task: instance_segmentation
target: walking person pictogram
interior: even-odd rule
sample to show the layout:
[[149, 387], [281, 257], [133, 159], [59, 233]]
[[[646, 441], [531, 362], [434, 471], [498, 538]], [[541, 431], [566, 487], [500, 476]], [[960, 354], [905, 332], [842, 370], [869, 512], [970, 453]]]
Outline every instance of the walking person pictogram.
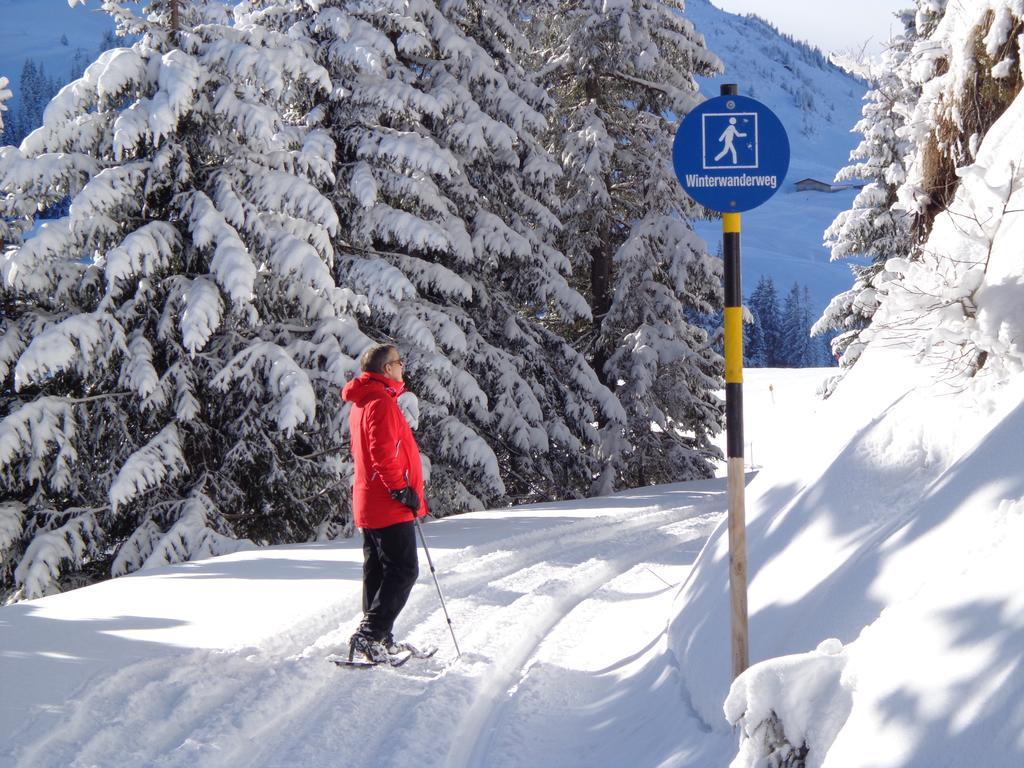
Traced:
[[736, 127], [736, 117], [730, 117], [728, 125], [718, 139], [719, 142], [723, 142], [723, 147], [719, 154], [714, 157], [715, 162], [719, 161], [727, 154], [731, 154], [732, 160], [732, 164], [736, 165], [738, 161], [737, 151], [734, 142], [736, 138], [744, 138], [748, 135], [740, 132]]

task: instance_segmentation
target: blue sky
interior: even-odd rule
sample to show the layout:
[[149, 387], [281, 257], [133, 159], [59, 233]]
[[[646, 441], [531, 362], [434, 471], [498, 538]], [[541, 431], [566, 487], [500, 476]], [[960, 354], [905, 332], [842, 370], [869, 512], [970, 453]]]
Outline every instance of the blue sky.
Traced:
[[858, 50], [870, 38], [868, 53], [878, 53], [891, 34], [901, 32], [893, 15], [894, 11], [913, 5], [911, 0], [812, 0], [711, 0], [713, 5], [733, 13], [754, 13], [770, 21], [783, 31], [830, 51], [844, 52], [850, 49]]

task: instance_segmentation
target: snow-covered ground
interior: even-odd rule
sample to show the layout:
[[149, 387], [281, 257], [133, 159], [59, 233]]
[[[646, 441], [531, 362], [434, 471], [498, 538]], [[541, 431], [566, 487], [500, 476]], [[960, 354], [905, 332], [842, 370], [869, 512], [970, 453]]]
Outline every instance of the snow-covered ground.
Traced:
[[[771, 710], [782, 717], [790, 740], [813, 745], [809, 766], [984, 766], [990, 768], [1024, 766], [1024, 579], [1018, 564], [1024, 537], [1024, 477], [1020, 436], [1024, 431], [1024, 375], [998, 382], [951, 383], [950, 370], [910, 362], [901, 349], [871, 348], [831, 398], [815, 407], [802, 429], [796, 424], [747, 490], [752, 662], [767, 660], [744, 676], [729, 705], [735, 718], [746, 710], [751, 731]], [[728, 583], [726, 541], [720, 530], [711, 540], [675, 605], [670, 637], [694, 710], [709, 724], [717, 723], [728, 688], [728, 606], [720, 600]]]
[[[0, 764], [24, 766], [428, 766], [717, 765], [736, 745], [722, 718], [712, 733], [689, 713], [685, 689], [667, 641], [666, 626], [673, 599], [727, 506], [722, 479], [632, 491], [607, 498], [464, 515], [429, 523], [425, 529], [464, 658], [457, 661], [426, 565], [397, 629], [412, 641], [440, 645], [437, 657], [396, 670], [338, 670], [322, 658], [343, 647], [358, 618], [361, 552], [357, 541], [272, 548], [156, 570], [0, 609], [0, 670], [5, 692], [0, 705]], [[748, 373], [748, 435], [766, 460], [778, 423], [792, 423], [806, 409], [826, 370], [764, 371]]]
[[[623, 765], [641, 742], [654, 764], [678, 752], [677, 721], [683, 714], [680, 683], [665, 646], [665, 622], [673, 595], [722, 513], [720, 482], [657, 489], [579, 504], [468, 515], [428, 524], [427, 531], [464, 657], [457, 662], [429, 575], [424, 574], [398, 626], [412, 641], [442, 645], [437, 658], [396, 670], [338, 670], [323, 659], [343, 647], [358, 618], [360, 555], [356, 542], [276, 548], [169, 568], [2, 609], [3, 744], [0, 763], [23, 766], [177, 766]], [[698, 749], [702, 735], [694, 723], [689, 744]]]
[[[920, 263], [902, 263], [883, 314], [895, 330], [877, 338], [827, 402], [814, 394], [833, 371], [747, 371], [745, 441], [753, 473], [747, 488], [752, 668], [730, 687], [727, 553], [721, 523], [727, 506], [722, 479], [631, 491], [613, 497], [462, 515], [426, 527], [464, 656], [456, 661], [428, 572], [424, 572], [398, 628], [409, 640], [442, 646], [436, 658], [395, 670], [337, 670], [322, 657], [343, 647], [359, 616], [359, 542], [265, 548], [138, 574], [65, 594], [0, 608], [0, 766], [672, 766], [753, 768], [770, 749], [806, 748], [806, 766], [829, 768], [972, 766], [1019, 768], [1024, 762], [1024, 583], [1019, 563], [1024, 541], [1024, 358], [1020, 243], [1024, 241], [1024, 189], [1017, 174], [1023, 96], [984, 141], [948, 212], [941, 214]], [[938, 297], [957, 313], [913, 312]]]

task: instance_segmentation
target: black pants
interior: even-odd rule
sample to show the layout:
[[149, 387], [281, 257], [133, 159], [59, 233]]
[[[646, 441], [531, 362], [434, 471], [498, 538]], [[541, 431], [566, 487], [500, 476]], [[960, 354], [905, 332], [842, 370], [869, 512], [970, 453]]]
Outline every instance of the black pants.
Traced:
[[411, 520], [380, 529], [363, 529], [363, 608], [364, 616], [360, 630], [379, 640], [392, 632], [395, 620], [405, 605], [418, 576], [418, 559], [416, 541], [415, 523]]

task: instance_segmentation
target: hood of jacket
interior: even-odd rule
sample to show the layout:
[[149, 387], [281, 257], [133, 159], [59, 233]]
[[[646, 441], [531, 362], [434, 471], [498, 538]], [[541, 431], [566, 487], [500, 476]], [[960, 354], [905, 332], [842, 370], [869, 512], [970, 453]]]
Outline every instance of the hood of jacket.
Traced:
[[365, 372], [358, 377], [348, 382], [344, 387], [341, 394], [343, 400], [351, 402], [360, 407], [364, 406], [372, 400], [387, 396], [396, 398], [405, 391], [404, 382], [396, 381], [381, 374]]

